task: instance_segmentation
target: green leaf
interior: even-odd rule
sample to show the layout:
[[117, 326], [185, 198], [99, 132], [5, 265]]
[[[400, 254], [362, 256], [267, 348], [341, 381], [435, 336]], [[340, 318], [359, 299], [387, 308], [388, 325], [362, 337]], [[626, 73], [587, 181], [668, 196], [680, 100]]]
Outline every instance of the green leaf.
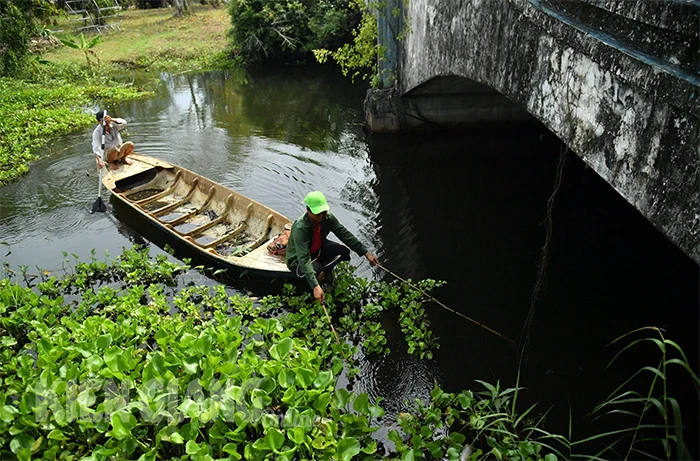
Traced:
[[254, 389], [251, 393], [251, 400], [254, 408], [259, 409], [264, 409], [270, 404], [272, 400], [270, 396], [264, 390], [260, 389]]
[[313, 383], [316, 388], [320, 389], [324, 389], [330, 385], [333, 381], [334, 376], [332, 372], [328, 371], [320, 371], [316, 377]]
[[298, 384], [302, 387], [306, 388], [310, 386], [314, 382], [315, 378], [315, 374], [312, 370], [305, 368], [296, 368], [296, 380]]
[[4, 336], [0, 338], [0, 344], [3, 348], [7, 348], [16, 345], [17, 343], [16, 339], [12, 336]]
[[353, 408], [359, 413], [363, 415], [369, 415], [369, 398], [367, 393], [359, 394], [353, 403]]
[[349, 461], [355, 456], [360, 453], [360, 445], [357, 439], [353, 437], [347, 437], [349, 438], [344, 438], [339, 441], [336, 451], [337, 458], [343, 461]]
[[230, 455], [228, 457], [238, 460], [242, 459], [242, 455], [238, 453], [237, 448], [238, 448], [237, 444], [233, 443], [228, 443], [222, 447], [222, 451]]
[[266, 445], [272, 450], [275, 451], [279, 450], [283, 446], [285, 439], [284, 434], [279, 430], [275, 428], [269, 428], [265, 438]]
[[212, 338], [209, 334], [203, 333], [201, 337], [197, 339], [194, 350], [202, 356], [206, 356], [210, 354], [212, 347]]
[[64, 39], [60, 39], [61, 43], [64, 45], [74, 49], [78, 49], [80, 48], [79, 45], [71, 41]]
[[189, 374], [193, 374], [197, 373], [198, 365], [198, 359], [195, 357], [187, 357], [183, 359], [182, 364], [183, 367], [185, 372]]
[[86, 389], [78, 394], [77, 400], [80, 405], [86, 408], [91, 407], [96, 401], [96, 397], [94, 391], [91, 389]]
[[462, 409], [465, 410], [471, 407], [473, 402], [473, 397], [470, 391], [469, 393], [466, 392], [462, 392], [458, 395], [458, 399]]
[[103, 359], [97, 355], [91, 355], [90, 357], [86, 359], [86, 365], [89, 371], [94, 372], [92, 373], [99, 371], [102, 367], [104, 363]]
[[455, 448], [454, 447], [450, 447], [447, 451], [447, 456], [450, 461], [454, 461], [459, 460], [460, 456], [460, 452]]
[[265, 376], [267, 377], [262, 378], [258, 384], [258, 388], [262, 389], [263, 390], [268, 394], [272, 394], [276, 387], [276, 384], [275, 379], [269, 376]]
[[294, 342], [292, 338], [284, 338], [270, 348], [270, 356], [274, 359], [280, 361], [284, 361], [291, 350], [293, 346]]
[[368, 446], [362, 448], [361, 451], [366, 454], [374, 454], [377, 450], [377, 444], [376, 440], [372, 440], [369, 444]]
[[313, 407], [321, 414], [325, 414], [328, 406], [331, 400], [331, 394], [328, 392], [324, 392], [314, 399], [313, 403]]
[[47, 435], [47, 439], [63, 441], [69, 440], [69, 439], [62, 431], [58, 429], [54, 429]]
[[17, 455], [18, 459], [25, 460], [29, 460], [31, 457], [32, 449], [36, 439], [25, 433], [20, 433], [13, 438], [10, 443], [10, 448], [13, 453]]
[[130, 432], [137, 424], [136, 418], [132, 414], [125, 411], [119, 411], [121, 412], [116, 412], [111, 415], [111, 420], [112, 430], [107, 434], [119, 440], [122, 440], [130, 436]]
[[277, 380], [280, 386], [286, 389], [293, 385], [296, 381], [294, 373], [285, 368], [279, 372]]
[[112, 338], [111, 334], [105, 334], [98, 337], [96, 343], [98, 349], [105, 350], [111, 345], [113, 339]]
[[371, 416], [375, 418], [379, 418], [385, 415], [386, 413], [384, 409], [379, 406], [375, 405], [369, 405], [369, 412]]
[[8, 405], [3, 405], [5, 406], [0, 407], [0, 420], [5, 421], [3, 422], [9, 423], [13, 422], [15, 416], [19, 413], [18, 409], [12, 406]]
[[294, 427], [287, 430], [287, 435], [291, 441], [297, 445], [301, 445], [301, 444], [306, 442], [306, 434], [305, 430], [301, 427]]
[[184, 442], [184, 438], [178, 433], [180, 432], [174, 431], [170, 436], [170, 440], [172, 443], [179, 444], [183, 444]]
[[197, 454], [201, 449], [201, 447], [193, 440], [189, 440], [186, 444], [186, 453], [189, 455]]

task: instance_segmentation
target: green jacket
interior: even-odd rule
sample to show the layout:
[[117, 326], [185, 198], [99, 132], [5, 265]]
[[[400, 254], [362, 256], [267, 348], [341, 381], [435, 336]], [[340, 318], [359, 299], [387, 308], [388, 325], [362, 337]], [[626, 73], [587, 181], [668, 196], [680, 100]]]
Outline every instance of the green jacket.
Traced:
[[[318, 284], [310, 253], [310, 248], [312, 236], [312, 223], [306, 213], [293, 223], [286, 251], [286, 265], [293, 273], [299, 266], [299, 272], [302, 273], [312, 289], [316, 287]], [[347, 246], [361, 256], [368, 252], [366, 247], [349, 231], [340, 223], [336, 217], [329, 212], [326, 218], [321, 223], [321, 237], [322, 243], [326, 241], [328, 234], [332, 232]]]

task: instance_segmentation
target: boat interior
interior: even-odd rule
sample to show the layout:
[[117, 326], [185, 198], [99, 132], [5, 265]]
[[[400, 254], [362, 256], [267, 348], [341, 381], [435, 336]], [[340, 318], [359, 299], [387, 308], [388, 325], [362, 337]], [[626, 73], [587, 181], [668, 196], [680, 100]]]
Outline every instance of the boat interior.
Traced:
[[116, 181], [113, 191], [128, 203], [169, 231], [209, 254], [231, 261], [238, 265], [253, 269], [286, 271], [283, 257], [268, 254], [265, 244], [291, 225], [289, 219], [269, 208], [244, 196], [187, 170], [174, 167], [156, 166]]

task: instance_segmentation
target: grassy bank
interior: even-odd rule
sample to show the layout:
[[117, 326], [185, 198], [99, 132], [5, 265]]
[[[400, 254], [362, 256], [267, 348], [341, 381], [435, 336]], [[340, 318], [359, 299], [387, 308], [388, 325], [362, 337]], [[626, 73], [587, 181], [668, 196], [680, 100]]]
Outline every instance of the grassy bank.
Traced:
[[[51, 137], [59, 136], [94, 124], [92, 113], [95, 107], [121, 100], [148, 97], [154, 79], [141, 88], [127, 82], [134, 82], [134, 73], [163, 71], [180, 72], [211, 69], [227, 65], [225, 56], [228, 16], [225, 10], [198, 5], [192, 8], [193, 14], [183, 18], [173, 18], [173, 9], [130, 10], [122, 13], [117, 29], [104, 33], [96, 45], [88, 49], [77, 49], [62, 45], [52, 49], [46, 49], [32, 61], [21, 78], [0, 78], [0, 187], [28, 173], [30, 163], [41, 155], [41, 149]], [[70, 32], [67, 18], [61, 18], [52, 27], [55, 38], [75, 41], [76, 37]], [[88, 43], [93, 36], [86, 36]]]
[[[121, 14], [117, 29], [104, 33], [101, 41], [91, 49], [100, 63], [112, 66], [116, 69], [135, 69], [177, 71], [202, 69], [225, 64], [219, 58], [226, 48], [226, 33], [230, 24], [229, 17], [224, 7], [214, 8], [203, 5], [192, 5], [192, 14], [182, 18], [173, 18], [173, 9], [128, 10]], [[61, 47], [45, 54], [44, 58], [53, 62], [81, 64], [86, 63], [85, 53], [81, 50], [68, 47]], [[55, 28], [62, 31], [55, 34], [58, 38], [71, 39], [68, 22], [64, 19], [56, 24]]]

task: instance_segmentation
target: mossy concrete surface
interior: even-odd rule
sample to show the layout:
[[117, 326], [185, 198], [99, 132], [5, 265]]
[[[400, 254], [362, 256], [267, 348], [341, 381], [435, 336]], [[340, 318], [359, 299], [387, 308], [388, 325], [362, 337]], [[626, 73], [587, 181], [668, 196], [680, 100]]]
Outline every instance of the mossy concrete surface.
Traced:
[[685, 253], [700, 265], [700, 191], [699, 116], [700, 81], [698, 61], [698, 28], [687, 27], [682, 24], [699, 24], [700, 12], [681, 2], [597, 2], [593, 0], [503, 0], [498, 2], [483, 0], [411, 0], [404, 13], [411, 32], [399, 44], [399, 61], [396, 87], [385, 94], [370, 93], [366, 101], [367, 124], [370, 131], [395, 131], [433, 128], [493, 120], [521, 120], [523, 111], [543, 123]]

